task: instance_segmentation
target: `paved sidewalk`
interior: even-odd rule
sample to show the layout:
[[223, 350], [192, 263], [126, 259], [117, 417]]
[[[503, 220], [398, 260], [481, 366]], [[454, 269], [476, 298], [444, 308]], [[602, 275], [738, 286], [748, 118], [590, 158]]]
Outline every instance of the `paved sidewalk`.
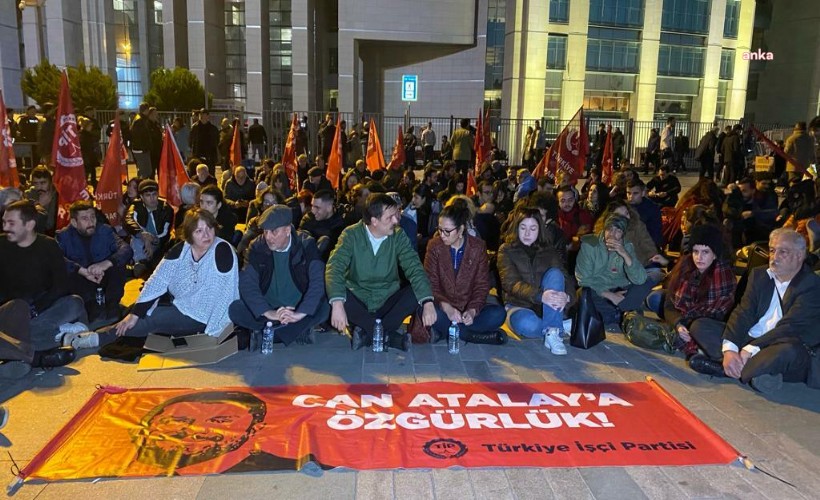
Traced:
[[445, 345], [414, 345], [411, 352], [377, 355], [365, 349], [352, 353], [346, 337], [331, 333], [318, 334], [317, 346], [277, 346], [271, 359], [244, 351], [212, 367], [137, 373], [136, 365], [101, 360], [96, 354], [88, 354], [69, 366], [48, 372], [36, 371], [13, 385], [0, 388], [0, 399], [11, 410], [10, 422], [0, 435], [0, 471], [10, 470], [9, 450], [19, 466], [26, 465], [49, 438], [77, 412], [99, 384], [129, 387], [201, 387], [388, 382], [406, 383], [430, 381], [564, 382], [615, 382], [640, 381], [650, 374], [701, 419], [762, 468], [796, 485], [796, 489], [763, 475], [737, 466], [594, 468], [581, 469], [474, 469], [464, 470], [329, 471], [317, 479], [293, 472], [175, 478], [116, 480], [24, 485], [14, 497], [23, 499], [120, 498], [284, 498], [362, 498], [461, 498], [600, 498], [743, 498], [816, 498], [820, 489], [820, 391], [787, 384], [777, 396], [767, 399], [729, 380], [711, 380], [687, 370], [681, 358], [631, 347], [621, 335], [611, 334], [606, 342], [586, 352], [569, 347], [569, 356], [553, 357], [538, 341], [512, 341], [504, 346], [465, 345], [458, 356], [448, 355]]

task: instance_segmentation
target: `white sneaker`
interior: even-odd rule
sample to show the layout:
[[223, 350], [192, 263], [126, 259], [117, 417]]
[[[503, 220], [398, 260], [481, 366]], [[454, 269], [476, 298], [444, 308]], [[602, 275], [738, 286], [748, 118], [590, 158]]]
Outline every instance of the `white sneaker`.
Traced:
[[567, 351], [560, 336], [560, 330], [557, 328], [549, 328], [544, 332], [545, 336], [544, 345], [555, 355], [566, 355]]
[[64, 347], [72, 347], [77, 350], [82, 349], [91, 349], [99, 347], [99, 335], [95, 332], [85, 331], [87, 332], [65, 334], [62, 343]]
[[72, 323], [65, 323], [59, 326], [59, 333], [55, 337], [55, 341], [60, 342], [65, 335], [70, 334], [76, 334], [89, 331], [89, 327], [84, 324], [80, 322], [76, 322]]

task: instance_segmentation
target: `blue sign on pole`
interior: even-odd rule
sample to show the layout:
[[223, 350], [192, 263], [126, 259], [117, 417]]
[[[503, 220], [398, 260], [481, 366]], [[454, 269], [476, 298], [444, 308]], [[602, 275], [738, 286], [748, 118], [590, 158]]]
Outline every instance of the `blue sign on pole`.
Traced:
[[418, 101], [418, 75], [402, 75], [402, 101]]

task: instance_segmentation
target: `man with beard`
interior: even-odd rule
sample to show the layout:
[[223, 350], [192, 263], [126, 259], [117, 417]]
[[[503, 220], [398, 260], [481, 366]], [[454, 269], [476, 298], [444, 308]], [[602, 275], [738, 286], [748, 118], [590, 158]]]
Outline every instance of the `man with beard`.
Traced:
[[313, 195], [311, 211], [303, 216], [299, 228], [311, 234], [315, 239], [322, 260], [326, 261], [331, 251], [335, 247], [342, 230], [346, 227], [343, 218], [335, 208], [335, 196], [332, 190], [320, 190]]
[[[123, 296], [126, 279], [126, 264], [133, 258], [133, 250], [106, 224], [98, 225], [96, 211], [90, 201], [76, 201], [70, 207], [70, 225], [57, 232], [56, 239], [63, 252], [68, 273], [70, 293], [82, 296], [90, 321], [101, 318], [118, 320], [120, 315], [119, 304]], [[102, 297], [97, 293], [101, 291]]]
[[58, 200], [58, 194], [52, 180], [52, 174], [45, 165], [39, 165], [32, 170], [31, 177], [31, 182], [32, 186], [25, 192], [25, 198], [36, 203], [44, 210], [46, 215], [44, 227], [37, 227], [38, 230], [42, 229], [45, 234], [53, 235], [56, 227]]

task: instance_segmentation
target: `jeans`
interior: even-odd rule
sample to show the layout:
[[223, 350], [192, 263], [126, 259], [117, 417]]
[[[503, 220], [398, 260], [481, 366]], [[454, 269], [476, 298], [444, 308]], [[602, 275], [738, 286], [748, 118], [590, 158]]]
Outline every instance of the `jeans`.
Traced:
[[87, 325], [88, 319], [82, 298], [76, 295], [67, 295], [56, 300], [50, 307], [39, 313], [37, 317], [31, 319], [30, 326], [30, 332], [31, 340], [35, 350], [46, 350], [61, 345], [54, 338], [59, 331], [59, 326], [66, 323], [75, 322], [81, 322]]
[[596, 293], [593, 293], [593, 301], [596, 308], [601, 314], [603, 320], [606, 325], [613, 324], [620, 324], [622, 317], [622, 312], [640, 310], [646, 298], [655, 285], [649, 280], [640, 285], [632, 284], [627, 287], [624, 299], [616, 306], [606, 298], [602, 297]]
[[[152, 333], [159, 333], [176, 336], [182, 336], [193, 335], [204, 332], [206, 325], [187, 316], [181, 312], [174, 305], [158, 305], [150, 316], [140, 317], [135, 325], [124, 334], [130, 337], [146, 337]], [[114, 327], [112, 327], [99, 331], [99, 345], [103, 346], [112, 342], [117, 338]]]
[[[461, 340], [469, 340], [471, 334], [476, 333], [490, 333], [494, 332], [502, 326], [506, 317], [506, 312], [502, 306], [493, 304], [485, 304], [475, 317], [472, 324], [468, 326], [463, 323], [458, 323]], [[437, 319], [433, 326], [436, 331], [443, 334], [448, 332], [451, 322], [438, 303], [436, 303], [435, 307], [437, 315]]]
[[662, 319], [664, 319], [664, 313], [663, 315], [666, 292], [665, 290], [653, 290], [647, 297], [645, 301], [647, 307], [650, 311], [655, 313]]
[[[330, 311], [330, 306], [326, 301], [322, 301], [314, 315], [307, 315], [301, 320], [295, 323], [285, 325], [281, 325], [278, 321], [273, 321], [275, 329], [275, 337], [281, 340], [286, 345], [290, 344], [301, 334], [320, 324], [328, 319]], [[233, 302], [229, 307], [229, 313], [231, 321], [238, 326], [252, 330], [260, 331], [265, 327], [268, 320], [264, 317], [258, 318], [252, 313], [241, 299]]]
[[[540, 318], [533, 310], [517, 307], [509, 307], [507, 311], [507, 319], [510, 329], [516, 334], [524, 337], [535, 338], [540, 337], [544, 329], [553, 328], [563, 329], [564, 311], [555, 310], [546, 304], [542, 304], [542, 314]], [[558, 268], [550, 268], [543, 274], [541, 282], [541, 289], [564, 292], [564, 275]]]

